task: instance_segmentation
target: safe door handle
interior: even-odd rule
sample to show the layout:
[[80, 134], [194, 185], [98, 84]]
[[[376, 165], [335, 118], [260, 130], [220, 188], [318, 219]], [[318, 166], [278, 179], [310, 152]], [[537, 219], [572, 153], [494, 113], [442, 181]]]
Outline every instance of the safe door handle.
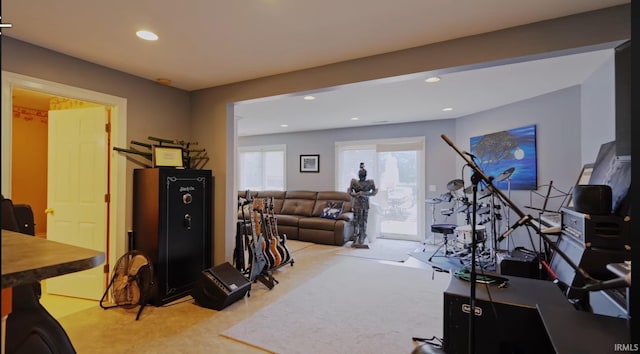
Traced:
[[185, 214], [184, 217], [184, 227], [189, 230], [191, 229], [192, 225], [192, 218], [190, 214]]

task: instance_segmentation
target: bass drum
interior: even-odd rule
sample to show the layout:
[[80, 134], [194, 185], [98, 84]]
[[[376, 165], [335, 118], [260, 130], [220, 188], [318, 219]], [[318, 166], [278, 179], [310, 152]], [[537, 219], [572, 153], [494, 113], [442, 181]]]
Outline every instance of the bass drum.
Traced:
[[[462, 243], [466, 245], [472, 243], [472, 230], [471, 225], [464, 225], [456, 227], [455, 232], [457, 240]], [[486, 227], [483, 225], [476, 225], [475, 229], [476, 235], [476, 243], [486, 241]]]

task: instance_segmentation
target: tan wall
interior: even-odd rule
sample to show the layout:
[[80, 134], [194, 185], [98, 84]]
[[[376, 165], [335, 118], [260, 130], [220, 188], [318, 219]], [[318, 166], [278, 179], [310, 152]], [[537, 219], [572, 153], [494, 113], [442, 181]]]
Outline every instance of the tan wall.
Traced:
[[42, 110], [25, 108], [21, 110], [19, 106], [14, 106], [13, 124], [12, 169], [12, 201], [16, 204], [29, 204], [34, 212], [35, 228], [37, 236], [46, 234], [46, 217], [44, 213], [47, 201], [47, 155], [48, 133], [47, 110]]

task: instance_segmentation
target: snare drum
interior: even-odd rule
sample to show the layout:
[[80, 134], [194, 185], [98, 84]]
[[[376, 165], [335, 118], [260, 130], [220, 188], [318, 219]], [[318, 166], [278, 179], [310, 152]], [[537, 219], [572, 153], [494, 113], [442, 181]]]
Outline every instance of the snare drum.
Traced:
[[[455, 231], [456, 237], [458, 241], [464, 244], [472, 244], [472, 239], [471, 235], [472, 231], [471, 225], [464, 225], [456, 227]], [[486, 227], [483, 225], [476, 225], [476, 242], [481, 242], [486, 240]]]

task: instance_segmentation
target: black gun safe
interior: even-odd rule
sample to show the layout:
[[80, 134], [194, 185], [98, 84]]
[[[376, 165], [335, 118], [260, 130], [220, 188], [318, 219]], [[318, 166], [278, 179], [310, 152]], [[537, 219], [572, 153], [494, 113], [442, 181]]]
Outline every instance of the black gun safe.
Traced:
[[152, 260], [155, 282], [154, 290], [149, 302], [156, 306], [160, 306], [190, 294], [202, 270], [212, 267], [213, 191], [213, 178], [211, 170], [163, 168], [134, 169], [133, 198], [133, 247], [147, 255]]

